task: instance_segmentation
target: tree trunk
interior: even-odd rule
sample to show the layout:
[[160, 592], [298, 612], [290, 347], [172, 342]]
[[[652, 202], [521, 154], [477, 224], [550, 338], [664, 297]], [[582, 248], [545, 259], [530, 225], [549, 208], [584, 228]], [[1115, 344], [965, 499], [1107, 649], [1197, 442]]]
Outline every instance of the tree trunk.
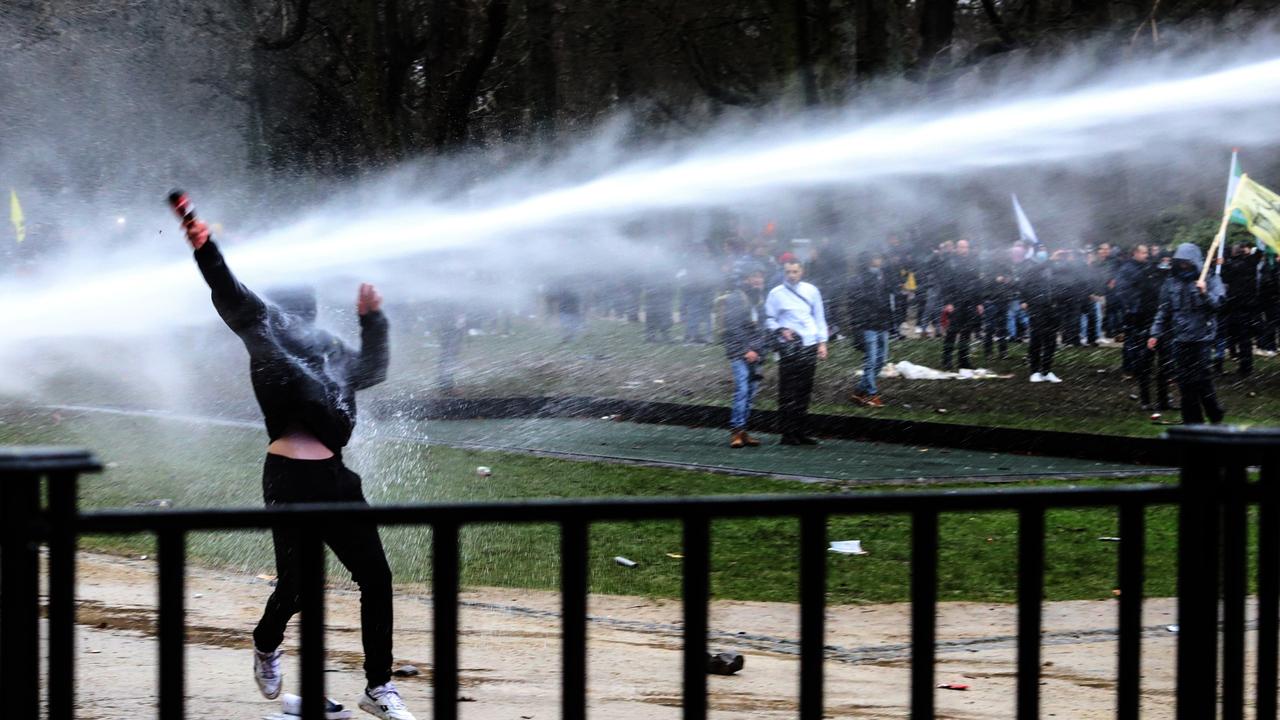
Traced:
[[919, 0], [919, 26], [920, 42], [918, 58], [918, 65], [921, 70], [928, 70], [938, 58], [949, 51], [953, 38], [955, 26], [955, 12], [957, 0]]
[[813, 53], [813, 36], [811, 31], [808, 5], [810, 0], [793, 0], [795, 43], [796, 60], [802, 89], [802, 97], [805, 106], [812, 107], [819, 104], [819, 100]]
[[531, 95], [531, 118], [535, 136], [545, 140], [553, 138], [556, 131], [556, 117], [559, 105], [558, 96], [558, 71], [554, 29], [556, 12], [552, 0], [526, 0], [526, 19], [528, 28], [530, 49], [528, 66]]
[[479, 47], [468, 59], [447, 91], [444, 106], [444, 115], [437, 138], [437, 147], [462, 145], [467, 141], [470, 124], [470, 115], [485, 74], [491, 66], [507, 27], [510, 0], [490, 0], [485, 17], [485, 33]]
[[890, 53], [889, 0], [855, 0], [855, 17], [856, 29], [854, 74], [860, 80], [870, 79], [882, 73], [887, 67]]

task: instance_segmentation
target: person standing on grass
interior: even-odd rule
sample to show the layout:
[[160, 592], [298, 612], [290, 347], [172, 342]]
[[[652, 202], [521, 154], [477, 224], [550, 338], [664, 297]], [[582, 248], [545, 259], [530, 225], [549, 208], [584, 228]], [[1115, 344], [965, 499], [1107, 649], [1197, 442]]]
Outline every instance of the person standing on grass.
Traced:
[[[1226, 292], [1221, 278], [1211, 272], [1204, 280], [1199, 279], [1203, 259], [1200, 248], [1192, 243], [1182, 243], [1175, 251], [1171, 276], [1162, 284], [1155, 318], [1148, 334], [1148, 349], [1155, 350], [1160, 343], [1172, 341], [1175, 375], [1181, 397], [1181, 411], [1184, 424], [1201, 424], [1207, 419], [1211, 424], [1222, 423], [1225, 414], [1217, 400], [1212, 378], [1212, 350], [1217, 334], [1217, 316], [1225, 300]], [[1167, 331], [1171, 338], [1163, 337]]]
[[[357, 351], [315, 325], [316, 299], [312, 288], [296, 288], [269, 294], [265, 301], [237, 280], [227, 266], [206, 225], [196, 219], [185, 196], [175, 195], [173, 200], [200, 271], [211, 290], [213, 305], [227, 326], [238, 335], [249, 353], [251, 382], [263, 415], [269, 439], [263, 474], [263, 492], [266, 505], [335, 502], [366, 504], [359, 476], [344, 466], [341, 453], [351, 436], [356, 422], [355, 392], [384, 382], [388, 368], [388, 323], [381, 311], [382, 298], [373, 285], [361, 284], [356, 304], [361, 326], [361, 348]], [[361, 621], [366, 687], [358, 702], [361, 709], [384, 720], [415, 720], [391, 680], [393, 627], [391, 574], [376, 525], [354, 524], [327, 529], [322, 538], [361, 588]], [[254, 646], [253, 671], [260, 692], [268, 699], [278, 698], [282, 685], [281, 646], [288, 621], [299, 611], [299, 561], [302, 541], [298, 529], [275, 528], [272, 532], [277, 568], [277, 584], [253, 633]]]
[[1236, 244], [1222, 269], [1221, 276], [1227, 290], [1224, 318], [1228, 351], [1236, 360], [1239, 377], [1243, 379], [1253, 372], [1253, 341], [1257, 331], [1258, 271], [1262, 253], [1255, 252], [1250, 245]]
[[1060, 268], [1056, 262], [1051, 262], [1048, 253], [1043, 249], [1037, 251], [1022, 274], [1019, 293], [1023, 301], [1022, 308], [1028, 312], [1030, 332], [1028, 349], [1029, 381], [1033, 383], [1049, 382], [1056, 383], [1062, 382], [1053, 372], [1053, 364], [1060, 325], [1064, 316], [1071, 317], [1069, 310], [1075, 304], [1067, 298], [1063, 282], [1059, 276]]
[[878, 389], [878, 377], [888, 358], [891, 328], [895, 325], [893, 296], [898, 287], [898, 277], [887, 277], [884, 268], [884, 257], [877, 252], [864, 258], [862, 269], [850, 279], [848, 303], [850, 324], [855, 338], [860, 340], [864, 351], [863, 374], [850, 398], [856, 404], [877, 408], [884, 406]]
[[795, 259], [783, 264], [784, 281], [770, 291], [765, 302], [766, 327], [774, 336], [779, 354], [779, 394], [778, 413], [782, 434], [781, 445], [819, 445], [808, 433], [808, 412], [817, 360], [826, 360], [828, 335], [821, 292], [813, 285], [803, 281], [804, 265]]
[[943, 312], [949, 314], [950, 319], [944, 338], [942, 360], [943, 370], [950, 371], [956, 369], [952, 362], [953, 356], [958, 354], [958, 364], [960, 368], [971, 368], [970, 347], [974, 334], [980, 330], [984, 309], [982, 279], [979, 265], [967, 239], [960, 239], [955, 245], [955, 251], [945, 267], [942, 279]]
[[717, 301], [723, 304], [719, 309], [722, 319], [722, 343], [733, 373], [734, 387], [730, 424], [731, 433], [730, 448], [758, 447], [761, 443], [749, 435], [747, 431], [752, 402], [758, 389], [768, 339], [763, 323], [765, 315], [764, 296], [765, 269], [752, 261], [737, 261], [733, 270], [735, 288]]
[[[1156, 409], [1164, 411], [1169, 409], [1168, 374], [1168, 348], [1160, 348], [1157, 354], [1147, 348], [1147, 333], [1153, 322], [1158, 305], [1159, 293], [1166, 274], [1151, 257], [1151, 247], [1140, 244], [1133, 249], [1129, 260], [1119, 269], [1114, 290], [1115, 301], [1121, 313], [1124, 338], [1123, 351], [1123, 365], [1125, 372], [1135, 377], [1139, 390], [1139, 400], [1144, 410]], [[1152, 404], [1151, 384], [1153, 363], [1158, 357], [1160, 362], [1156, 366], [1156, 404]]]

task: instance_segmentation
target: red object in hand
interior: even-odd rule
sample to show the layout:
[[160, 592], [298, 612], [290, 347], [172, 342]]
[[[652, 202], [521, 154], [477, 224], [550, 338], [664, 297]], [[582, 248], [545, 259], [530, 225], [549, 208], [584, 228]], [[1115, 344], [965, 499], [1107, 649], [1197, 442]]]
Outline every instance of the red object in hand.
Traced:
[[179, 217], [186, 232], [188, 241], [195, 250], [199, 250], [209, 239], [210, 234], [207, 225], [197, 219], [193, 205], [188, 196], [183, 191], [175, 189], [168, 196], [169, 203]]

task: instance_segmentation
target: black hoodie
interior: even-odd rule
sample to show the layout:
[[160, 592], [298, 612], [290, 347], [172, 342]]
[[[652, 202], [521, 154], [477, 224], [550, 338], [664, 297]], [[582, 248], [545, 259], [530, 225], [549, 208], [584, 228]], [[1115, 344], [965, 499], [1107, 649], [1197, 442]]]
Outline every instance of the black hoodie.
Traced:
[[[349, 442], [356, 420], [355, 391], [375, 385], [385, 380], [389, 357], [387, 337], [388, 324], [382, 312], [370, 312], [360, 317], [362, 335], [359, 353], [314, 325], [314, 299], [308, 314], [304, 300], [289, 312], [258, 297], [232, 275], [214, 241], [207, 241], [194, 255], [200, 270], [212, 292], [213, 305], [226, 324], [240, 337], [250, 355], [250, 377], [271, 441], [281, 437], [292, 423], [303, 427], [336, 454]], [[292, 301], [298, 293], [289, 293]]]

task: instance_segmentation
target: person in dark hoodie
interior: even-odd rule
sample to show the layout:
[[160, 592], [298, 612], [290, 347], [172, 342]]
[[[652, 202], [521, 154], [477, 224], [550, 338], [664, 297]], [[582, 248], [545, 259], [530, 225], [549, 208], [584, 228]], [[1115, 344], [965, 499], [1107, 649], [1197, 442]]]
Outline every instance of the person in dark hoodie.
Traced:
[[[372, 285], [361, 284], [356, 305], [361, 327], [361, 347], [357, 351], [315, 325], [316, 301], [312, 288], [294, 288], [262, 298], [238, 281], [227, 266], [206, 225], [195, 218], [184, 195], [174, 200], [200, 271], [211, 290], [213, 305], [224, 322], [241, 339], [249, 354], [251, 384], [263, 414], [269, 440], [263, 474], [263, 492], [266, 505], [333, 502], [365, 503], [360, 477], [345, 467], [341, 454], [356, 424], [355, 392], [379, 384], [385, 379], [388, 363], [388, 323], [381, 311], [382, 298]], [[366, 689], [358, 704], [367, 712], [385, 720], [414, 720], [390, 679], [392, 656], [392, 577], [376, 526], [357, 524], [328, 529], [322, 538], [350, 573], [361, 591], [361, 621]], [[278, 580], [254, 633], [254, 674], [261, 693], [270, 700], [280, 695], [282, 644], [286, 624], [299, 609], [299, 555], [302, 541], [297, 530], [272, 529]]]
[[734, 386], [730, 425], [731, 433], [730, 448], [758, 447], [761, 443], [747, 433], [751, 405], [761, 380], [760, 370], [764, 362], [768, 335], [764, 328], [764, 297], [765, 269], [753, 261], [735, 263], [733, 274], [735, 289], [716, 300], [722, 305], [718, 310], [722, 319], [722, 343], [733, 372]]
[[898, 277], [887, 277], [883, 265], [883, 255], [871, 254], [863, 261], [861, 271], [850, 278], [848, 302], [850, 324], [865, 353], [862, 376], [850, 398], [855, 403], [870, 407], [883, 407], [878, 387], [878, 375], [887, 361], [891, 328], [895, 326], [893, 298], [898, 286]]
[[1217, 334], [1218, 315], [1226, 295], [1224, 284], [1218, 276], [1212, 274], [1202, 281], [1198, 276], [1204, 259], [1200, 248], [1192, 243], [1182, 243], [1175, 252], [1171, 277], [1162, 284], [1155, 318], [1148, 335], [1148, 349], [1155, 350], [1167, 331], [1171, 336], [1176, 380], [1181, 394], [1181, 411], [1184, 424], [1201, 424], [1207, 416], [1210, 423], [1221, 423], [1225, 414], [1217, 400], [1212, 378], [1212, 350]]

